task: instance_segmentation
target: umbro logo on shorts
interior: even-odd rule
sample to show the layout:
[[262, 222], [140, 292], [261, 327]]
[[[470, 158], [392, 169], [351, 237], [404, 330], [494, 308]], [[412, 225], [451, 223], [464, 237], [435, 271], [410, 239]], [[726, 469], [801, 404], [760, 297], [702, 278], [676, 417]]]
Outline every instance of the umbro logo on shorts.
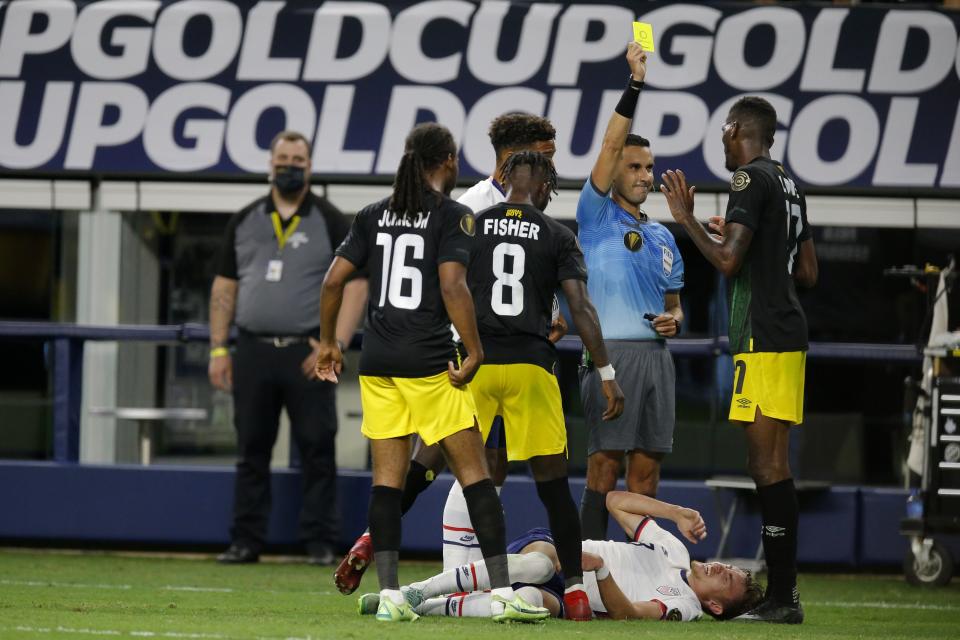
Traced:
[[475, 539], [475, 535], [466, 534], [468, 535], [463, 535], [459, 540], [462, 542], [467, 543], [471, 542]]
[[786, 528], [772, 525], [768, 525], [763, 527], [763, 532], [769, 537], [781, 537], [785, 536]]
[[742, 408], [748, 408], [751, 406], [752, 402], [750, 399], [746, 398], [741, 398], [736, 401], [736, 403]]

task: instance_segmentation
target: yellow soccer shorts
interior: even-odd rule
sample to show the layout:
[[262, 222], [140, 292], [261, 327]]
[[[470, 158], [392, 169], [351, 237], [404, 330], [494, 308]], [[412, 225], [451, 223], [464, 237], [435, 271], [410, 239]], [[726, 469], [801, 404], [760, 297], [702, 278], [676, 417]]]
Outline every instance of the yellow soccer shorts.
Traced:
[[506, 440], [507, 456], [509, 461], [522, 461], [537, 456], [567, 453], [566, 431], [560, 392], [556, 377], [540, 366], [522, 363], [518, 364], [483, 364], [470, 385], [476, 403], [481, 431], [485, 442], [489, 434], [494, 419], [498, 414], [503, 418]]
[[400, 437], [418, 433], [425, 444], [432, 445], [453, 434], [476, 425], [476, 409], [473, 397], [468, 387], [456, 388], [451, 385], [446, 371], [433, 376], [418, 378], [359, 376], [363, 417], [361, 431], [364, 436], [374, 440]]
[[760, 352], [736, 354], [733, 358], [734, 366], [734, 386], [729, 413], [729, 420], [749, 423], [754, 422], [757, 408], [765, 416], [793, 424], [800, 424], [803, 419], [803, 405], [806, 351], [789, 352]]

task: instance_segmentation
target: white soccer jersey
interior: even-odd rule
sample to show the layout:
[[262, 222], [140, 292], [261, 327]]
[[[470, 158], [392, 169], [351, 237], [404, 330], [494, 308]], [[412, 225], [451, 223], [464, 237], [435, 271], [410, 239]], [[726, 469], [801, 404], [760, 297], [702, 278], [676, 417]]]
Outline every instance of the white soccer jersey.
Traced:
[[[601, 556], [612, 577], [630, 602], [655, 601], [660, 605], [663, 617], [687, 621], [699, 619], [702, 614], [699, 598], [686, 581], [685, 574], [690, 568], [690, 558], [687, 549], [677, 538], [660, 528], [652, 518], [646, 518], [638, 528], [638, 535], [635, 542], [598, 541], [588, 540], [582, 543], [583, 550]], [[592, 609], [597, 612], [605, 612], [594, 573], [588, 571], [584, 576], [585, 586]]]
[[467, 206], [476, 214], [483, 210], [495, 205], [501, 203], [505, 200], [505, 194], [501, 185], [491, 177], [477, 183], [460, 196], [457, 200], [460, 203]]

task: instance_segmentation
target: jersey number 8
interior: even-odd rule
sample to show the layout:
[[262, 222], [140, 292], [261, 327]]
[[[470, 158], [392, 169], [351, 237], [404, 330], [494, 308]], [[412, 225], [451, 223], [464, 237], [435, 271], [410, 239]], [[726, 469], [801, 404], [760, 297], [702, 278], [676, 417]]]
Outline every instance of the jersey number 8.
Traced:
[[[422, 260], [424, 255], [424, 240], [422, 236], [411, 234], [403, 234], [394, 239], [388, 233], [377, 233], [376, 244], [383, 247], [384, 251], [383, 257], [379, 306], [383, 307], [387, 299], [394, 308], [414, 310], [419, 307], [422, 298], [423, 276], [418, 268], [405, 264], [408, 249], [413, 248], [413, 260]], [[404, 281], [409, 281], [409, 294], [403, 294]]]
[[[522, 280], [525, 270], [525, 251], [522, 245], [510, 243], [500, 243], [494, 248], [492, 260], [493, 272], [496, 278], [492, 291], [491, 306], [494, 312], [501, 316], [512, 317], [520, 315], [524, 308], [524, 294]], [[513, 264], [511, 272], [506, 271], [506, 256], [511, 256]], [[505, 288], [509, 288], [509, 301], [505, 301]]]

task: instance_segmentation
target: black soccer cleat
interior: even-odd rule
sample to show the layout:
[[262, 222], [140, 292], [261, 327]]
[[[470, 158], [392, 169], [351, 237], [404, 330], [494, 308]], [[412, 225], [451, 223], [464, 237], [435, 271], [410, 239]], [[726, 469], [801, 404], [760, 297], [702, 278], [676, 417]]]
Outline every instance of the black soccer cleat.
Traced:
[[732, 619], [736, 622], [762, 622], [778, 624], [801, 624], [804, 619], [803, 609], [799, 602], [795, 604], [784, 604], [769, 598], [764, 600], [753, 609]]

